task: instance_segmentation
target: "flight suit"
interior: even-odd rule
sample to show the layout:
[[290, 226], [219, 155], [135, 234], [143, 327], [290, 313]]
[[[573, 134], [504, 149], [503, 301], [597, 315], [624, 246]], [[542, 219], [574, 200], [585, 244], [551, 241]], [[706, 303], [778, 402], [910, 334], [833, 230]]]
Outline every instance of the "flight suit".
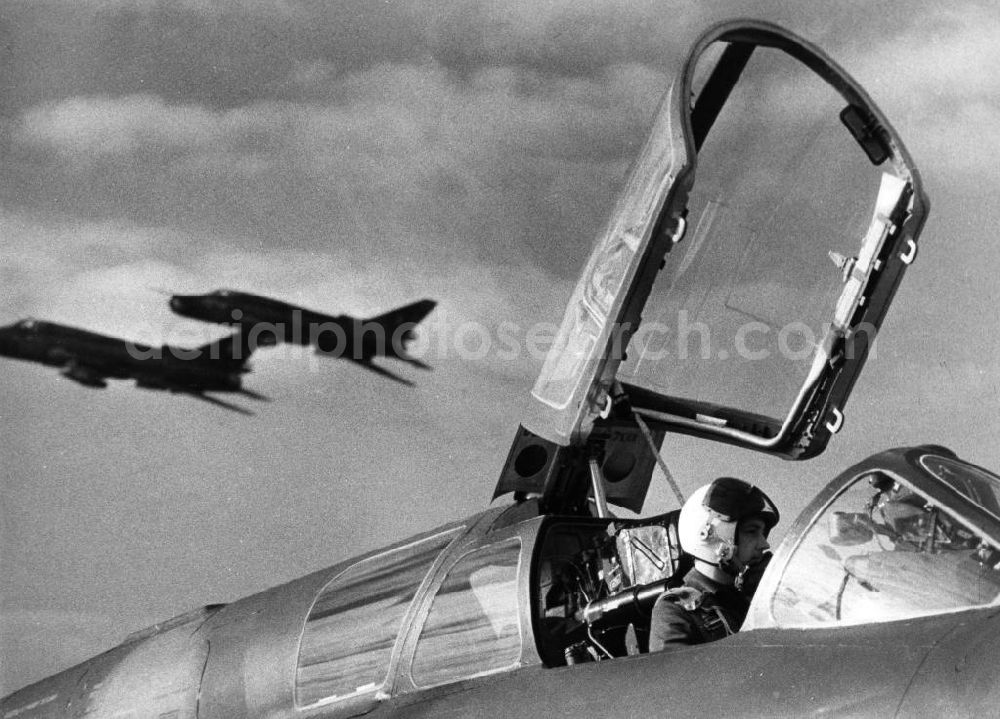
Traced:
[[749, 606], [749, 599], [733, 586], [720, 584], [693, 568], [685, 575], [682, 586], [665, 591], [656, 601], [651, 612], [649, 647], [650, 652], [713, 641], [737, 632], [745, 619]]

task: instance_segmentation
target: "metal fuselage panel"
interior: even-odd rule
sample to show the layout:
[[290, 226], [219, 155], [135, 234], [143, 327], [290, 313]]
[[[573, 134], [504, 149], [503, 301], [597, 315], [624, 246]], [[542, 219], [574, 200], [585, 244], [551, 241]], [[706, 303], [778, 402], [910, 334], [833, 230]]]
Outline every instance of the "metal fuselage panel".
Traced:
[[280, 714], [290, 711], [294, 705], [295, 677], [300, 635], [311, 605], [322, 588], [346, 566], [338, 565], [239, 601], [228, 606], [215, 617], [209, 628], [211, 650], [204, 678], [199, 713], [199, 719], [223, 719]]
[[207, 638], [200, 630], [206, 618], [205, 613], [199, 612], [189, 620], [140, 640], [125, 643], [82, 664], [12, 694], [3, 700], [2, 717], [8, 719], [196, 719], [200, 686], [209, 646]]
[[0, 354], [52, 366], [62, 367], [74, 362], [99, 373], [104, 377], [121, 379], [134, 378], [141, 384], [152, 386], [168, 385], [187, 386], [204, 390], [233, 391], [241, 387], [241, 373], [245, 370], [241, 362], [216, 361], [206, 350], [178, 348], [167, 346], [155, 347], [114, 338], [71, 327], [55, 326], [39, 323], [39, 328], [28, 331], [9, 329], [0, 341]]
[[[201, 610], [165, 622], [166, 629], [151, 628], [97, 657], [11, 694], [3, 700], [1, 719], [216, 719], [293, 716], [302, 713], [295, 705], [295, 683], [301, 632], [313, 603], [324, 587], [347, 568], [367, 558], [444, 531], [460, 530], [437, 562], [475, 545], [504, 508], [488, 511], [346, 561], [217, 609]], [[414, 596], [414, 607], [423, 603], [430, 591], [430, 582]], [[324, 715], [342, 715], [346, 711], [340, 704], [324, 708]], [[437, 577], [437, 568], [428, 576]]]
[[240, 327], [246, 332], [256, 328], [262, 333], [267, 330], [278, 331], [283, 340], [305, 345], [315, 344], [314, 334], [322, 330], [339, 329], [346, 332], [361, 322], [345, 315], [334, 316], [322, 314], [285, 304], [237, 304], [218, 298], [207, 298], [203, 303], [186, 308], [182, 314], [203, 321]]
[[350, 338], [361, 325], [361, 321], [346, 315], [333, 316], [306, 309], [277, 300], [250, 295], [237, 295], [225, 296], [202, 295], [198, 296], [177, 296], [172, 299], [171, 306], [178, 314], [203, 321], [240, 327], [245, 333], [256, 332], [263, 338], [270, 333], [277, 334], [282, 341], [305, 345], [317, 345], [317, 334], [325, 332], [343, 332]]
[[[508, 673], [402, 694], [380, 705], [369, 714], [374, 718], [547, 716], [573, 718], [604, 715], [632, 716], [799, 717], [803, 716], [938, 717], [956, 713], [988, 715], [998, 692], [992, 683], [1000, 624], [1000, 613], [994, 608], [915, 620], [849, 628], [805, 630], [754, 630], [705, 646], [553, 669], [535, 665]], [[138, 718], [203, 719], [296, 716], [293, 700], [294, 671], [300, 622], [315, 593], [340, 570], [332, 568], [225, 607], [203, 624], [190, 623], [141, 641], [125, 645], [8, 697], [3, 704], [3, 719]], [[346, 707], [334, 705], [312, 715], [330, 717], [347, 716]]]
[[[993, 681], [1000, 652], [1000, 608], [990, 607], [902, 621], [806, 629], [755, 628], [711, 644], [565, 667], [545, 668], [538, 655], [532, 618], [534, 567], [542, 558], [540, 540], [551, 523], [568, 519], [538, 516], [528, 503], [494, 509], [355, 558], [225, 606], [186, 615], [133, 636], [126, 643], [83, 664], [12, 694], [3, 701], [1, 719], [314, 719], [341, 719], [362, 714], [389, 719], [417, 717], [600, 716], [700, 716], [781, 717], [824, 716], [919, 717], [991, 714], [1000, 698]], [[451, 530], [456, 535], [427, 573], [403, 619], [382, 692], [300, 708], [295, 697], [299, 645], [303, 627], [318, 594], [345, 569], [376, 555]], [[518, 668], [430, 687], [417, 687], [408, 674], [428, 607], [452, 566], [471, 550], [516, 537], [523, 545], [517, 591], [523, 646]], [[573, 519], [573, 526], [596, 526], [597, 520]], [[898, 450], [879, 455], [880, 464], [900, 454]]]
[[305, 346], [315, 346], [322, 352], [355, 360], [367, 360], [378, 355], [392, 354], [391, 348], [403, 338], [393, 338], [394, 329], [373, 320], [364, 320], [345, 315], [328, 315], [269, 298], [246, 294], [225, 296], [206, 295], [175, 296], [170, 305], [179, 314], [203, 321], [239, 327], [254, 345], [279, 341]]
[[985, 717], [997, 714], [1000, 709], [1000, 687], [996, 680], [996, 670], [1000, 663], [1000, 609], [994, 608], [962, 614], [952, 631], [935, 646], [919, 669], [899, 709], [898, 717], [943, 717], [960, 716]]
[[[273, 719], [303, 715], [303, 711], [296, 707], [295, 690], [300, 640], [306, 619], [316, 598], [326, 586], [346, 569], [368, 558], [427, 537], [451, 530], [465, 528], [440, 555], [424, 584], [414, 597], [413, 606], [420, 606], [434, 590], [434, 579], [443, 561], [477, 543], [485, 530], [502, 511], [494, 509], [368, 553], [228, 605], [213, 616], [205, 627], [211, 646], [203, 680], [198, 715], [199, 719]], [[356, 703], [335, 704], [308, 713], [326, 716], [351, 716]], [[403, 620], [401, 644], [412, 620]]]
[[128, 377], [125, 368], [132, 366], [138, 356], [154, 352], [155, 348], [136, 343], [132, 344], [136, 354], [130, 353], [125, 341], [72, 328], [43, 328], [27, 331], [16, 329], [7, 329], [0, 343], [0, 354], [14, 358], [37, 362], [52, 366], [64, 366], [71, 357], [87, 357], [107, 371], [108, 376]]
[[[894, 717], [931, 648], [965, 621], [957, 615], [846, 628], [806, 630], [759, 630], [738, 634], [712, 644], [560, 668], [530, 667], [488, 680], [472, 681], [393, 699], [369, 716], [384, 719], [539, 716], [572, 719], [594, 716], [671, 717]], [[897, 716], [949, 716], [964, 710], [966, 700], [953, 692], [943, 702], [948, 711], [935, 713], [917, 705]], [[996, 644], [996, 630], [981, 645]], [[993, 664], [979, 672], [985, 676]]]

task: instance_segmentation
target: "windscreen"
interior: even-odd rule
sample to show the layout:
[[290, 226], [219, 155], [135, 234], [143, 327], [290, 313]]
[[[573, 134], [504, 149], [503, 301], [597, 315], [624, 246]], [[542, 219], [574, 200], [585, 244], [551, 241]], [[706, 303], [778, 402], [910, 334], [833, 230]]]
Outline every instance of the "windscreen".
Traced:
[[946, 457], [927, 455], [920, 459], [921, 465], [938, 479], [995, 517], [1000, 524], [1000, 478], [982, 469]]
[[[757, 47], [699, 151], [685, 238], [668, 254], [617, 378], [661, 395], [783, 419], [806, 380], [844, 290], [852, 259], [861, 255], [883, 181], [883, 169], [874, 165], [839, 118], [846, 101], [807, 67], [777, 49]], [[709, 74], [699, 66], [695, 79]], [[706, 64], [717, 55], [705, 53]]]
[[433, 563], [460, 531], [456, 528], [403, 546], [357, 563], [338, 575], [323, 588], [311, 608], [302, 632], [296, 677], [296, 702], [301, 707], [332, 702], [361, 694], [374, 693], [386, 680], [392, 651], [401, 629], [404, 616]]
[[[899, 481], [887, 489], [872, 485], [862, 474], [819, 514], [797, 542], [773, 595], [767, 599], [775, 622], [781, 627], [817, 627], [894, 621], [993, 604], [1000, 600], [1000, 546], [962, 520], [960, 510], [936, 502], [930, 497]], [[955, 462], [955, 479], [977, 478], [962, 471]]]

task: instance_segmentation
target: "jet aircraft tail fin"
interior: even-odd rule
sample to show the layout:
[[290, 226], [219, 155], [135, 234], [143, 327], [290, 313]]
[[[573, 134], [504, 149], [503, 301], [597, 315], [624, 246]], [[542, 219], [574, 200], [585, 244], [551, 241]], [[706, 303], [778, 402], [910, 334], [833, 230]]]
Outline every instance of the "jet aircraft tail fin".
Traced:
[[367, 319], [365, 323], [376, 323], [382, 326], [386, 331], [387, 336], [392, 336], [399, 330], [403, 330], [401, 336], [401, 343], [403, 347], [413, 339], [413, 330], [436, 306], [436, 300], [425, 299], [389, 311], [380, 315]]
[[414, 329], [436, 306], [436, 300], [424, 299], [368, 319], [365, 323], [376, 323], [384, 329], [385, 337], [388, 341], [383, 355], [404, 361], [423, 369], [432, 369], [426, 363], [407, 354], [406, 347], [415, 337]]

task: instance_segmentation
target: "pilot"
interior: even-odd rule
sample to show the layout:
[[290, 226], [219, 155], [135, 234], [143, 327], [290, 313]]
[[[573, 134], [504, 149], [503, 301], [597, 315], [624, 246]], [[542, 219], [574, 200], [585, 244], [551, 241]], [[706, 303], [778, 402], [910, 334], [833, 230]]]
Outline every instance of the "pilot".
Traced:
[[739, 479], [723, 476], [696, 490], [685, 503], [679, 516], [678, 533], [682, 549], [694, 557], [694, 567], [685, 575], [681, 586], [667, 590], [657, 600], [651, 612], [649, 651], [657, 651], [717, 640], [738, 631], [744, 620], [763, 567], [770, 556], [767, 535], [780, 519], [776, 507], [761, 490]]

